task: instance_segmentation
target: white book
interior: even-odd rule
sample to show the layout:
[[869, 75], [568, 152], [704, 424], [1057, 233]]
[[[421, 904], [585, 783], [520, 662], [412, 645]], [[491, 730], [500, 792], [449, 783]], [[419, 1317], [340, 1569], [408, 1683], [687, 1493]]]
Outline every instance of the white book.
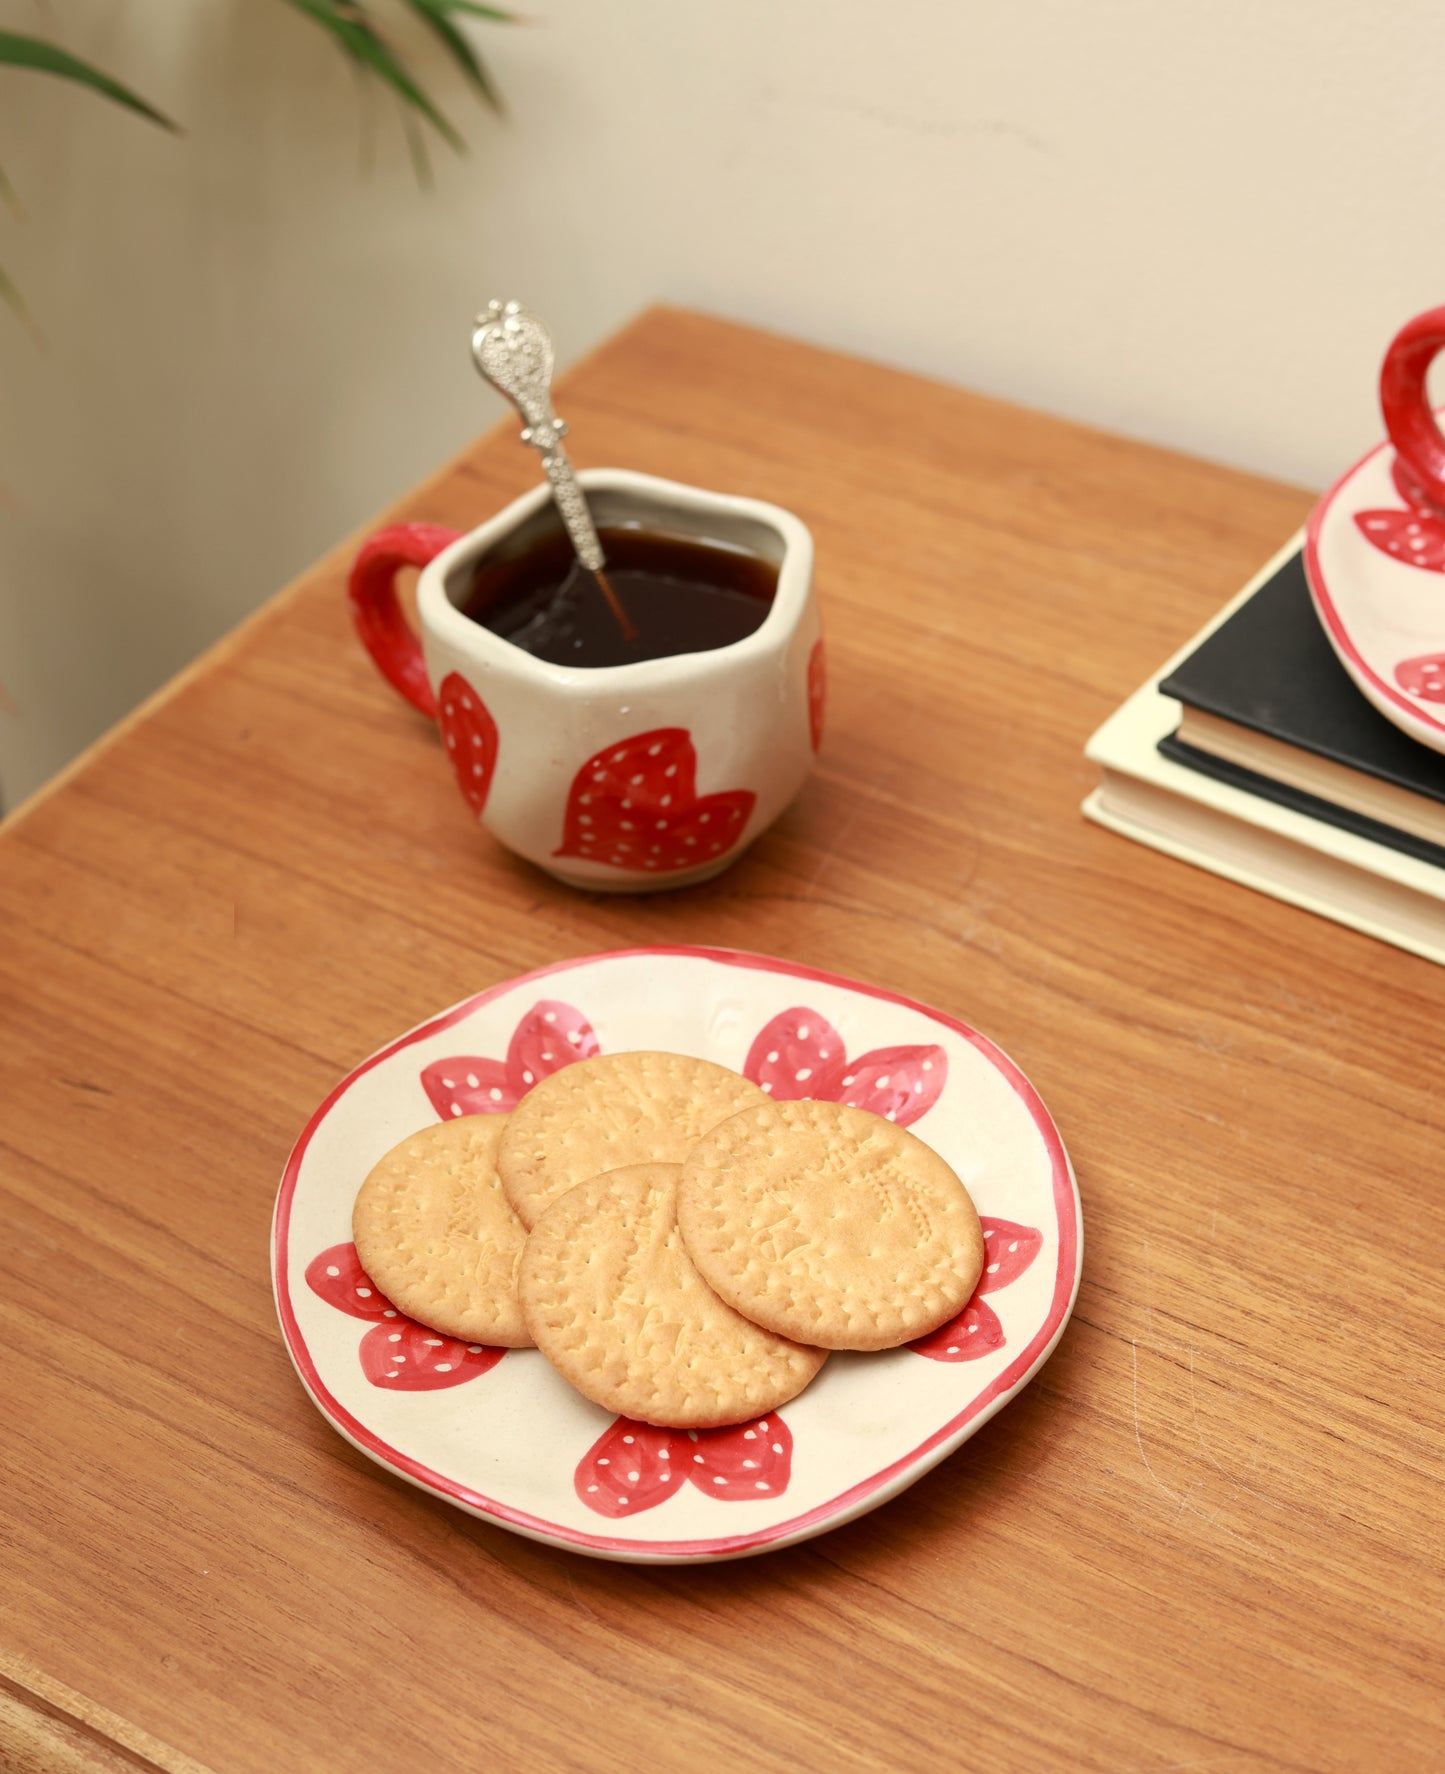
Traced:
[[1208, 624], [1117, 710], [1089, 740], [1085, 755], [1101, 767], [1101, 782], [1082, 804], [1085, 815], [1100, 824], [1175, 857], [1439, 963], [1445, 963], [1445, 869], [1215, 779], [1162, 756], [1156, 747], [1179, 726], [1182, 705], [1157, 687], [1207, 636], [1272, 577], [1302, 544], [1298, 535]]

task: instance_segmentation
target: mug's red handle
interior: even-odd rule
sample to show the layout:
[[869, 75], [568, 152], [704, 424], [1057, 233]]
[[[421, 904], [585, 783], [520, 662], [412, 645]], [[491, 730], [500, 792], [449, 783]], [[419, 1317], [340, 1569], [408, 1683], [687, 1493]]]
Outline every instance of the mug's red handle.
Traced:
[[357, 633], [385, 678], [409, 702], [428, 718], [437, 718], [436, 700], [426, 674], [420, 642], [400, 608], [395, 586], [396, 571], [405, 566], [423, 567], [454, 542], [461, 532], [424, 522], [393, 525], [369, 537], [358, 553], [349, 575], [348, 594]]
[[1431, 500], [1445, 507], [1445, 441], [1429, 403], [1426, 387], [1427, 372], [1435, 356], [1445, 345], [1445, 306], [1417, 315], [1399, 331], [1386, 353], [1380, 376], [1380, 400], [1387, 431], [1403, 463]]

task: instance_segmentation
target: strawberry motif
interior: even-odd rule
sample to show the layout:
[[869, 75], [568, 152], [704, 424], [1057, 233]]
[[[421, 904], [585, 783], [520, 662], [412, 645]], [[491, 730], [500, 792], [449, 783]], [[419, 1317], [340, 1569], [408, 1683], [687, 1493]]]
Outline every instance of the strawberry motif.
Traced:
[[480, 816], [486, 804], [497, 760], [499, 741], [496, 724], [481, 698], [460, 674], [453, 672], [442, 681], [437, 696], [437, 716], [446, 749], [460, 790], [476, 814]]
[[919, 1046], [898, 1046], [875, 1050], [848, 1064], [839, 1078], [834, 1100], [871, 1111], [906, 1127], [921, 1117], [940, 1095], [947, 1075], [947, 1055], [936, 1045]]
[[364, 1319], [374, 1319], [395, 1315], [390, 1301], [376, 1288], [360, 1264], [354, 1244], [349, 1242], [332, 1246], [313, 1259], [305, 1271], [305, 1279], [311, 1290], [328, 1303], [351, 1316]]
[[365, 1377], [374, 1385], [400, 1391], [435, 1391], [462, 1383], [488, 1372], [506, 1353], [502, 1348], [466, 1343], [427, 1328], [400, 1314], [393, 1320], [384, 1320], [366, 1333], [359, 1346], [359, 1357]]
[[985, 1245], [985, 1262], [984, 1271], [976, 1290], [976, 1296], [997, 1291], [1013, 1282], [1032, 1264], [1042, 1245], [1041, 1230], [998, 1218], [980, 1217]]
[[819, 750], [823, 736], [826, 699], [826, 659], [824, 643], [821, 637], [815, 644], [810, 655], [807, 672], [808, 704], [811, 744], [815, 753]]
[[680, 1481], [673, 1468], [673, 1432], [619, 1417], [589, 1450], [577, 1467], [573, 1481], [579, 1500], [598, 1513], [616, 1519], [654, 1507], [668, 1497]]
[[1394, 677], [1400, 688], [1424, 701], [1436, 703], [1445, 702], [1445, 654], [1438, 654], [1419, 656], [1399, 662], [1394, 669]]
[[832, 1079], [840, 1074], [845, 1055], [843, 1039], [827, 1019], [810, 1009], [799, 1007], [780, 1012], [762, 1030], [752, 1044], [743, 1067], [744, 1075], [778, 1100], [820, 1099], [833, 1100]]
[[947, 1054], [934, 1044], [877, 1048], [849, 1062], [840, 1036], [828, 1021], [810, 1008], [796, 1007], [779, 1013], [765, 1026], [751, 1046], [742, 1071], [777, 1100], [828, 1100], [863, 1108], [907, 1127], [922, 1117], [937, 1100], [947, 1079]]
[[520, 1095], [536, 1081], [578, 1060], [595, 1056], [601, 1050], [591, 1023], [576, 1008], [562, 1001], [538, 1001], [520, 1020], [509, 1045], [507, 1065], [515, 1084], [521, 1085]]
[[928, 1335], [908, 1345], [914, 1352], [940, 1362], [961, 1362], [978, 1358], [1004, 1346], [1006, 1338], [998, 1318], [990, 1306], [976, 1296], [950, 1321]]
[[1363, 535], [1374, 547], [1405, 564], [1435, 573], [1445, 573], [1445, 519], [1419, 507], [1408, 510], [1381, 508], [1354, 513], [1354, 520]]
[[437, 1115], [444, 1120], [460, 1115], [510, 1112], [536, 1081], [575, 1061], [596, 1055], [600, 1049], [594, 1030], [579, 1010], [563, 1001], [545, 1000], [537, 1002], [521, 1019], [512, 1036], [505, 1061], [464, 1055], [435, 1060], [421, 1071], [421, 1083]]
[[1042, 1231], [1007, 1220], [982, 1216], [980, 1222], [985, 1246], [984, 1269], [971, 1300], [953, 1320], [907, 1346], [916, 1353], [941, 1362], [962, 1362], [980, 1357], [1005, 1346], [1006, 1340], [999, 1318], [981, 1297], [1010, 1285], [1032, 1264], [1042, 1245]]
[[555, 853], [633, 870], [674, 871], [706, 863], [733, 848], [741, 836], [757, 797], [751, 790], [735, 789], [698, 798], [696, 791], [696, 753], [686, 728], [661, 728], [633, 736], [596, 754], [577, 772], [568, 797], [562, 844]]
[[790, 1482], [793, 1439], [785, 1423], [775, 1414], [748, 1423], [712, 1430], [674, 1432], [619, 1417], [585, 1454], [573, 1474], [577, 1496], [587, 1507], [614, 1520], [659, 1505], [687, 1479], [708, 1495], [724, 1501], [754, 1501], [783, 1494]]
[[504, 1062], [472, 1056], [455, 1056], [436, 1061], [423, 1068], [420, 1075], [422, 1086], [439, 1118], [488, 1113], [509, 1113], [519, 1101], [519, 1093], [513, 1089]]
[[307, 1284], [322, 1300], [353, 1317], [378, 1320], [361, 1340], [358, 1351], [363, 1373], [372, 1384], [407, 1391], [434, 1390], [456, 1385], [489, 1371], [506, 1353], [505, 1349], [465, 1343], [423, 1326], [397, 1310], [375, 1286], [361, 1265], [353, 1242], [331, 1246], [311, 1261], [304, 1274]]
[[718, 1429], [685, 1432], [674, 1440], [677, 1453], [683, 1460], [687, 1476], [696, 1487], [721, 1501], [749, 1501], [782, 1494], [787, 1488], [791, 1476], [792, 1434], [779, 1416], [773, 1415], [745, 1424]]

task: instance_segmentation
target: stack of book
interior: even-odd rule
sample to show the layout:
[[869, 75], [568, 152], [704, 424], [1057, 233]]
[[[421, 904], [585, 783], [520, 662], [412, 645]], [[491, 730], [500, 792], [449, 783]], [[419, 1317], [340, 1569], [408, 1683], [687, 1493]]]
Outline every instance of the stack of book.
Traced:
[[1088, 744], [1087, 755], [1102, 767], [1101, 783], [1083, 805], [1089, 818], [1146, 844], [1439, 962], [1445, 962], [1445, 757], [1407, 737], [1367, 703], [1336, 658], [1314, 613], [1298, 536], [1215, 619], [1102, 726]]

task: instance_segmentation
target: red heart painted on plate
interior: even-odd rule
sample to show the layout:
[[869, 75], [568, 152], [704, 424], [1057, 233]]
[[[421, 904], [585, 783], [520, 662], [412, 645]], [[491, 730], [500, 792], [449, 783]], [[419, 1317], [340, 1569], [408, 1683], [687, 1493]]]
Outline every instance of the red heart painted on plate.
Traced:
[[685, 1432], [674, 1437], [674, 1459], [682, 1459], [687, 1478], [708, 1495], [722, 1501], [754, 1501], [786, 1491], [790, 1478], [793, 1438], [785, 1423], [775, 1414], [748, 1423], [717, 1429]]
[[826, 1019], [807, 1007], [793, 1007], [771, 1018], [753, 1042], [743, 1066], [744, 1074], [777, 1100], [826, 1100], [861, 1108], [908, 1127], [937, 1102], [947, 1080], [947, 1055], [939, 1045], [907, 1045], [872, 1050], [853, 1061], [847, 1060], [841, 1035]]
[[380, 1320], [362, 1337], [357, 1352], [365, 1376], [372, 1384], [407, 1391], [435, 1390], [459, 1384], [485, 1373], [501, 1359], [505, 1349], [465, 1343], [424, 1327], [401, 1313], [375, 1286], [361, 1265], [353, 1242], [324, 1249], [308, 1266], [304, 1276], [312, 1291], [329, 1304], [353, 1317]]
[[663, 728], [636, 735], [596, 754], [578, 771], [569, 793], [562, 846], [554, 853], [632, 870], [673, 871], [711, 862], [737, 844], [756, 801], [754, 792], [740, 788], [699, 798], [696, 793], [696, 754], [687, 729]]
[[459, 1055], [432, 1062], [420, 1074], [422, 1086], [439, 1118], [494, 1113], [508, 1113], [516, 1107], [520, 1093], [514, 1091], [505, 1062], [472, 1055]]
[[1034, 1261], [1042, 1245], [1042, 1231], [998, 1218], [982, 1217], [980, 1222], [985, 1244], [985, 1261], [984, 1270], [975, 1293], [975, 1297], [1000, 1290], [1016, 1280]]
[[376, 1319], [394, 1311], [390, 1301], [376, 1288], [360, 1264], [354, 1243], [347, 1242], [330, 1247], [314, 1258], [305, 1271], [305, 1279], [311, 1290], [328, 1303], [351, 1316], [363, 1319]]
[[975, 1297], [959, 1314], [930, 1334], [907, 1345], [911, 1350], [932, 1360], [953, 1363], [976, 1359], [1004, 1346], [1006, 1341], [999, 1318], [987, 1303]]
[[1380, 508], [1354, 513], [1354, 521], [1365, 538], [1378, 550], [1410, 566], [1434, 573], [1445, 573], [1445, 519], [1423, 509], [1401, 510]]
[[534, 1005], [519, 1022], [509, 1045], [507, 1066], [514, 1083], [521, 1086], [520, 1095], [536, 1081], [579, 1060], [595, 1056], [600, 1052], [600, 1045], [591, 1024], [579, 1010], [563, 1001], [545, 1000]]
[[463, 1342], [429, 1329], [401, 1315], [373, 1326], [361, 1340], [358, 1353], [364, 1374], [372, 1384], [401, 1392], [438, 1390], [463, 1383], [488, 1372], [503, 1356], [505, 1349]]
[[795, 1007], [779, 1013], [766, 1024], [752, 1044], [743, 1067], [744, 1075], [779, 1101], [809, 1099], [833, 1100], [832, 1082], [846, 1053], [841, 1035], [824, 1017], [805, 1007]]
[[667, 1499], [680, 1481], [674, 1474], [673, 1432], [619, 1417], [578, 1463], [573, 1481], [579, 1500], [596, 1512], [613, 1519], [634, 1515]]
[[1399, 662], [1394, 669], [1395, 679], [1400, 688], [1422, 700], [1434, 703], [1445, 703], [1445, 654], [1438, 654], [1419, 656]]
[[933, 1332], [907, 1346], [916, 1353], [941, 1362], [958, 1362], [976, 1359], [1004, 1346], [1006, 1339], [998, 1317], [982, 1296], [1010, 1285], [1032, 1264], [1042, 1246], [1042, 1231], [1015, 1222], [991, 1217], [980, 1217], [985, 1247], [984, 1269], [972, 1298], [959, 1314]]
[[839, 1078], [833, 1100], [870, 1111], [906, 1127], [918, 1119], [937, 1101], [947, 1077], [947, 1055], [937, 1045], [893, 1046], [874, 1050], [849, 1063]]
[[486, 804], [497, 760], [499, 741], [496, 724], [479, 695], [459, 673], [451, 673], [442, 682], [437, 694], [437, 716], [443, 739], [459, 788], [473, 810], [480, 816]]
[[536, 1081], [578, 1060], [596, 1055], [601, 1050], [593, 1028], [579, 1010], [563, 1001], [543, 1000], [534, 1005], [520, 1020], [512, 1036], [505, 1061], [470, 1055], [453, 1056], [432, 1062], [421, 1071], [421, 1083], [437, 1115], [444, 1120], [460, 1115], [510, 1112]]

